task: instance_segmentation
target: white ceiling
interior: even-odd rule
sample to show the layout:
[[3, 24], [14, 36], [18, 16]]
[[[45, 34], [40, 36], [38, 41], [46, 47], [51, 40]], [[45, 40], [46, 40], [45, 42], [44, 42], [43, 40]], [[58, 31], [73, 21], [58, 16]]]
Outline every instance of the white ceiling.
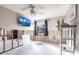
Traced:
[[23, 7], [28, 6], [28, 4], [24, 5], [25, 4], [4, 4], [0, 5], [11, 10], [18, 13], [23, 15], [32, 20], [37, 20], [45, 18], [50, 18], [54, 17], [65, 16], [66, 12], [67, 14], [68, 8], [71, 6], [68, 4], [69, 5], [65, 4], [33, 4], [38, 7], [38, 6], [42, 7], [42, 9], [38, 9], [37, 11], [45, 14], [40, 14], [36, 16], [31, 17], [29, 14], [29, 10], [28, 9], [26, 10], [22, 10], [22, 8], [25, 8]]

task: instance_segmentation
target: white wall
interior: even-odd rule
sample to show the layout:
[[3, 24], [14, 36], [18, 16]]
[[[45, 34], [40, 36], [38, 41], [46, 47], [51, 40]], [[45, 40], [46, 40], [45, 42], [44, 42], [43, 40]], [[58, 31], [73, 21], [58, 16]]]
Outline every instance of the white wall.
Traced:
[[33, 26], [29, 27], [27, 27], [19, 26], [16, 22], [17, 13], [14, 12], [0, 6], [0, 28], [6, 29], [7, 30], [16, 29], [29, 30], [33, 30]]
[[57, 26], [56, 28], [57, 24], [57, 19], [50, 19], [48, 22], [48, 30], [57, 30]]

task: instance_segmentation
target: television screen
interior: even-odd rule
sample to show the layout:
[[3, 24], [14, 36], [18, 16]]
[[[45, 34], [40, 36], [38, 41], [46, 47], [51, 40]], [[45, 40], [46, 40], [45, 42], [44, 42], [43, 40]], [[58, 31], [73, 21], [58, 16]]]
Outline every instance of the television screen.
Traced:
[[20, 24], [22, 26], [30, 26], [31, 22], [32, 21], [28, 19], [23, 16], [19, 16], [18, 21], [17, 19], [19, 25]]

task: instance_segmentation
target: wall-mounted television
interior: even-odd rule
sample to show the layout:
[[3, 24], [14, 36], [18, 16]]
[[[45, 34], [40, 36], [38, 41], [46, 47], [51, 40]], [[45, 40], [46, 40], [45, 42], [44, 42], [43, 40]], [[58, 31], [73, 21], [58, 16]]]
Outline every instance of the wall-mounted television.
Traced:
[[17, 23], [21, 25], [22, 26], [30, 26], [31, 22], [32, 21], [28, 19], [23, 16], [19, 16], [17, 20]]

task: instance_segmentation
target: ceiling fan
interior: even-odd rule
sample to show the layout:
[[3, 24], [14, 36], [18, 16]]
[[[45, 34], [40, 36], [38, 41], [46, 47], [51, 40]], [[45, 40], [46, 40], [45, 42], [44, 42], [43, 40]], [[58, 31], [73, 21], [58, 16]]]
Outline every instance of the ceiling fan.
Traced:
[[[26, 10], [29, 9], [30, 13], [32, 16], [34, 15], [41, 14], [45, 14], [43, 12], [39, 12], [39, 10], [43, 8], [43, 7], [32, 5], [34, 4], [29, 4], [27, 7], [27, 5], [23, 8], [22, 9], [22, 10]], [[38, 11], [37, 12], [37, 10], [38, 10]]]

